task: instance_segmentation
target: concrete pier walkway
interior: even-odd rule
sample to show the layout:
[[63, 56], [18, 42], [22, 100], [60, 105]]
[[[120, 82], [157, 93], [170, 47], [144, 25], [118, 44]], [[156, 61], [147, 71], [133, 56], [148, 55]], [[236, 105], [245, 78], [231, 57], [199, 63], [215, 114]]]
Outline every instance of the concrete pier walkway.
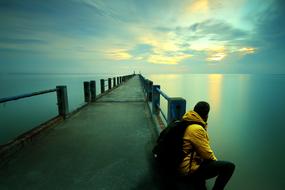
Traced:
[[16, 154], [12, 160], [0, 170], [0, 189], [3, 190], [27, 189], [31, 190], [36, 189], [86, 189], [103, 190], [153, 189], [157, 189], [156, 182], [154, 177], [150, 160], [151, 149], [156, 137], [154, 124], [151, 118], [147, 104], [144, 100], [143, 90], [138, 76], [136, 76], [80, 111], [29, 144]]

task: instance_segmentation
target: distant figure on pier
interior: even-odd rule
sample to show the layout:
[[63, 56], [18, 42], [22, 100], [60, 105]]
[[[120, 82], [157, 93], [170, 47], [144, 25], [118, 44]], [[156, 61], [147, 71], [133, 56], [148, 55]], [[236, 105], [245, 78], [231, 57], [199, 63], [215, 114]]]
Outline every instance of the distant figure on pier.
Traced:
[[188, 126], [185, 131], [183, 138], [183, 151], [186, 155], [183, 160], [180, 166], [179, 171], [185, 179], [190, 181], [194, 183], [198, 190], [206, 190], [206, 180], [217, 176], [213, 189], [214, 190], [223, 190], [227, 183], [230, 179], [234, 171], [235, 167], [233, 163], [226, 161], [218, 161], [213, 151], [210, 146], [209, 141], [207, 130], [207, 123], [208, 115], [210, 110], [210, 106], [207, 102], [201, 101], [196, 104], [193, 111], [186, 112], [182, 119], [186, 121], [193, 122], [202, 123], [200, 124], [193, 124]]

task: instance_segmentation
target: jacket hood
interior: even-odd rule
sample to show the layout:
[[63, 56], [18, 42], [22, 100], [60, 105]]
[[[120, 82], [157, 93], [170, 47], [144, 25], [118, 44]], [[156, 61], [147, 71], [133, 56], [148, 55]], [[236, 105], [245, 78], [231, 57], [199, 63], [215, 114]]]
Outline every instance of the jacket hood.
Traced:
[[202, 127], [207, 128], [207, 123], [201, 118], [199, 114], [194, 111], [190, 111], [186, 113], [185, 113], [182, 118], [182, 119], [186, 121], [198, 123], [202, 123], [204, 126]]

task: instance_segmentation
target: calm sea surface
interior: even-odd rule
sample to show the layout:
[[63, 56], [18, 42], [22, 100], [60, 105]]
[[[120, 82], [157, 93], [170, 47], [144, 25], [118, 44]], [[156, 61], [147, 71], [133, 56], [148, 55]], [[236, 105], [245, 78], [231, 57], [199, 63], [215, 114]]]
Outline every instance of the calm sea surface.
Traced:
[[[211, 109], [208, 122], [209, 124], [209, 133], [212, 147], [219, 160], [230, 160], [236, 164], [236, 171], [227, 189], [232, 190], [260, 190], [283, 189], [285, 188], [284, 178], [285, 164], [284, 165], [285, 155], [284, 149], [285, 143], [285, 127], [283, 120], [285, 113], [285, 75], [239, 75], [231, 74], [227, 75], [213, 74], [191, 74], [187, 75], [149, 75], [145, 77], [160, 85], [162, 90], [171, 97], [182, 97], [187, 100], [187, 110], [192, 109], [196, 102], [203, 100], [207, 101], [211, 104]], [[14, 138], [25, 131], [57, 115], [56, 97], [56, 93], [49, 94], [6, 103], [0, 105], [0, 145]], [[86, 75], [8, 75], [0, 75], [0, 98], [18, 95], [43, 90], [55, 88], [56, 85], [68, 85], [69, 105], [71, 111], [84, 103], [83, 90], [83, 81], [96, 80], [97, 86], [97, 94], [99, 91], [99, 79], [113, 76], [104, 75], [100, 76]], [[161, 98], [162, 107], [166, 108], [166, 102]]]

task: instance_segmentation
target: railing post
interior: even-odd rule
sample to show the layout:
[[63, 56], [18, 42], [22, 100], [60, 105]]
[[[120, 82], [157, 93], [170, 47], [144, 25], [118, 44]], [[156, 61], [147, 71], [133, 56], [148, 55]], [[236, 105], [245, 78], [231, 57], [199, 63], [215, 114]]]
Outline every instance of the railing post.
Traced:
[[159, 115], [159, 107], [156, 105], [160, 105], [160, 93], [155, 89], [159, 88], [160, 90], [160, 85], [153, 85], [152, 88], [152, 109], [153, 113], [157, 115], [158, 113]]
[[117, 86], [116, 85], [116, 79], [117, 78], [113, 77], [113, 87]]
[[146, 93], [148, 93], [148, 80], [146, 79], [144, 79], [144, 88]]
[[185, 114], [186, 108], [186, 100], [182, 98], [176, 97], [174, 98], [170, 98], [168, 101], [167, 121], [168, 124], [172, 122], [173, 121], [181, 119], [184, 114]]
[[90, 82], [90, 86], [91, 98], [91, 102], [95, 102], [96, 98], [96, 82], [97, 81], [93, 80], [91, 81]]
[[65, 119], [69, 111], [68, 102], [67, 87], [65, 86], [56, 86], [57, 92], [56, 90], [57, 94], [57, 99], [58, 111], [59, 115], [63, 117]]
[[144, 77], [140, 75], [140, 76], [142, 83], [144, 92], [146, 92], [146, 81]]
[[153, 86], [153, 82], [149, 80], [147, 82], [147, 97], [148, 101], [152, 101], [152, 95], [153, 91], [152, 93]]
[[100, 81], [101, 90], [101, 94], [105, 92], [105, 81], [106, 80], [102, 79]]
[[108, 88], [110, 91], [111, 87], [111, 78], [108, 78]]
[[90, 100], [90, 82], [86, 81], [84, 81], [84, 94], [85, 102], [87, 102], [87, 104]]

